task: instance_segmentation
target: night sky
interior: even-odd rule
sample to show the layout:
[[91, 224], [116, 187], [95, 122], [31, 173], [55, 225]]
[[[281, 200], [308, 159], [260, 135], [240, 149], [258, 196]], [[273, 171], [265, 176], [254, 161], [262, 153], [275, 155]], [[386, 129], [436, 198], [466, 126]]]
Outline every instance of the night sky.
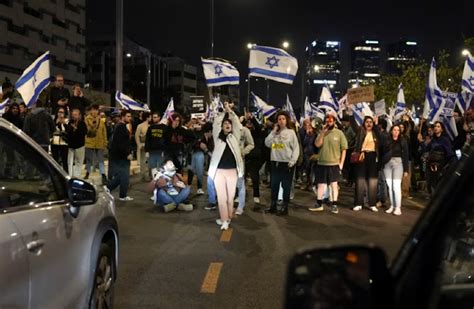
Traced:
[[[381, 43], [407, 39], [418, 41], [423, 58], [430, 59], [442, 47], [460, 55], [464, 38], [474, 36], [474, 1], [381, 1], [334, 1], [236, 0], [215, 0], [215, 45], [214, 56], [237, 62], [238, 69], [243, 77], [247, 74], [248, 56], [247, 43], [280, 47], [284, 39], [290, 42], [289, 52], [300, 60], [301, 67], [305, 46], [315, 39], [342, 41], [342, 67], [347, 70], [350, 64], [349, 46], [351, 41], [366, 39], [378, 39]], [[133, 0], [124, 0], [124, 33], [129, 37], [159, 54], [170, 52], [185, 59], [189, 63], [200, 66], [200, 56], [210, 56], [210, 0], [163, 0], [155, 1]], [[114, 33], [115, 1], [107, 0], [95, 1], [87, 0], [87, 35]], [[285, 99], [281, 92], [289, 92], [293, 101], [299, 101], [301, 96], [300, 76], [292, 88], [272, 82], [272, 100], [277, 105], [281, 105]]]

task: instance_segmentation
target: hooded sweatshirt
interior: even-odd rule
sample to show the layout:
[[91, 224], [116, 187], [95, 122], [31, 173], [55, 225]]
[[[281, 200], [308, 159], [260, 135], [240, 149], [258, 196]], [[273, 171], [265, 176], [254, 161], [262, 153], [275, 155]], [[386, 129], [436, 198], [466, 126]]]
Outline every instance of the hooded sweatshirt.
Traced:
[[265, 141], [265, 145], [271, 149], [271, 161], [292, 163], [294, 166], [298, 160], [300, 149], [298, 139], [295, 132], [292, 129], [284, 128], [276, 133], [272, 132], [266, 137]]

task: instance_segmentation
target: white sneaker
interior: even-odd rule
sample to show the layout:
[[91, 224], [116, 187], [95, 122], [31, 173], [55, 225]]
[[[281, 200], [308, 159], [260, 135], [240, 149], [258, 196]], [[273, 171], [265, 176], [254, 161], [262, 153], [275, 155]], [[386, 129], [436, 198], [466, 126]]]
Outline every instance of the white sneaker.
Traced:
[[191, 204], [180, 203], [177, 208], [178, 210], [185, 211], [192, 211], [193, 209], [193, 205]]
[[235, 212], [236, 215], [242, 215], [244, 211], [242, 208], [237, 208]]
[[378, 212], [378, 208], [375, 206], [371, 206], [370, 209], [372, 212]]
[[135, 200], [131, 197], [127, 196], [123, 198], [119, 198], [120, 201], [131, 201]]
[[154, 201], [155, 197], [153, 196], [151, 196], [150, 199], [152, 201]]
[[228, 230], [230, 223], [230, 221], [226, 220], [228, 221], [224, 221], [221, 226], [221, 230]]
[[205, 194], [204, 190], [200, 188], [201, 189], [198, 189], [196, 193], [198, 194], [196, 195], [201, 195]]
[[358, 211], [362, 210], [362, 206], [358, 205], [360, 206], [356, 206], [351, 209], [354, 211]]
[[254, 199], [254, 203], [260, 204], [260, 198], [258, 197], [254, 197], [253, 201]]
[[385, 213], [390, 214], [393, 212], [394, 208], [392, 206], [386, 210], [385, 209]]
[[238, 203], [239, 201], [238, 197], [234, 199], [234, 203]]
[[216, 219], [216, 224], [221, 226], [223, 224], [221, 219]]
[[393, 213], [394, 215], [399, 216], [402, 214], [401, 211], [401, 209], [400, 208], [396, 208]]

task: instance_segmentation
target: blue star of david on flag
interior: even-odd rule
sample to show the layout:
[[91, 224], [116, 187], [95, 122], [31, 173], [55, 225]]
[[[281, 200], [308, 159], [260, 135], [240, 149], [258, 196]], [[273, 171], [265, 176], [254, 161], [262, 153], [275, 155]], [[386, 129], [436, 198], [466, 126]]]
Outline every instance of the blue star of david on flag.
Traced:
[[223, 75], [222, 66], [218, 64], [217, 65], [216, 64], [214, 68], [215, 70], [215, 75], [219, 76], [219, 78], [222, 73]]
[[267, 57], [267, 60], [265, 64], [269, 66], [270, 66], [271, 69], [273, 69], [273, 67], [278, 67], [278, 63], [280, 59], [279, 59], [274, 56], [272, 57]]

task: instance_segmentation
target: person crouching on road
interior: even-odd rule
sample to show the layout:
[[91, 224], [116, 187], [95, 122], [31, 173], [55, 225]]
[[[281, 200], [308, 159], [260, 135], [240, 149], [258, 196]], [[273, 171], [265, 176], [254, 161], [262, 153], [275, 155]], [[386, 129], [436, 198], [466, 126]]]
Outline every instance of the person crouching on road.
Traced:
[[193, 211], [193, 205], [185, 202], [188, 198], [190, 193], [190, 189], [183, 181], [182, 175], [176, 172], [176, 168], [172, 161], [168, 160], [157, 172], [154, 176], [156, 187], [155, 192], [155, 203], [159, 208], [165, 212], [169, 212], [176, 209], [184, 211]]
[[227, 101], [224, 106], [226, 113], [220, 113], [214, 120], [213, 126], [214, 150], [211, 159], [209, 168], [208, 177], [212, 178], [214, 182], [216, 190], [220, 216], [215, 222], [221, 226], [221, 230], [228, 230], [233, 213], [233, 202], [235, 194], [238, 177], [243, 177], [244, 166], [239, 144], [240, 139], [241, 125], [238, 118], [229, 106]]
[[[298, 139], [294, 130], [289, 128], [290, 119], [288, 112], [280, 111], [277, 115], [277, 124], [275, 124], [273, 130], [265, 139], [265, 145], [271, 149], [271, 206], [266, 211], [270, 213], [276, 213], [279, 215], [287, 215], [291, 188], [294, 172], [294, 167], [299, 157], [300, 149]], [[283, 188], [283, 204], [281, 209], [277, 213], [277, 202], [280, 182]]]

